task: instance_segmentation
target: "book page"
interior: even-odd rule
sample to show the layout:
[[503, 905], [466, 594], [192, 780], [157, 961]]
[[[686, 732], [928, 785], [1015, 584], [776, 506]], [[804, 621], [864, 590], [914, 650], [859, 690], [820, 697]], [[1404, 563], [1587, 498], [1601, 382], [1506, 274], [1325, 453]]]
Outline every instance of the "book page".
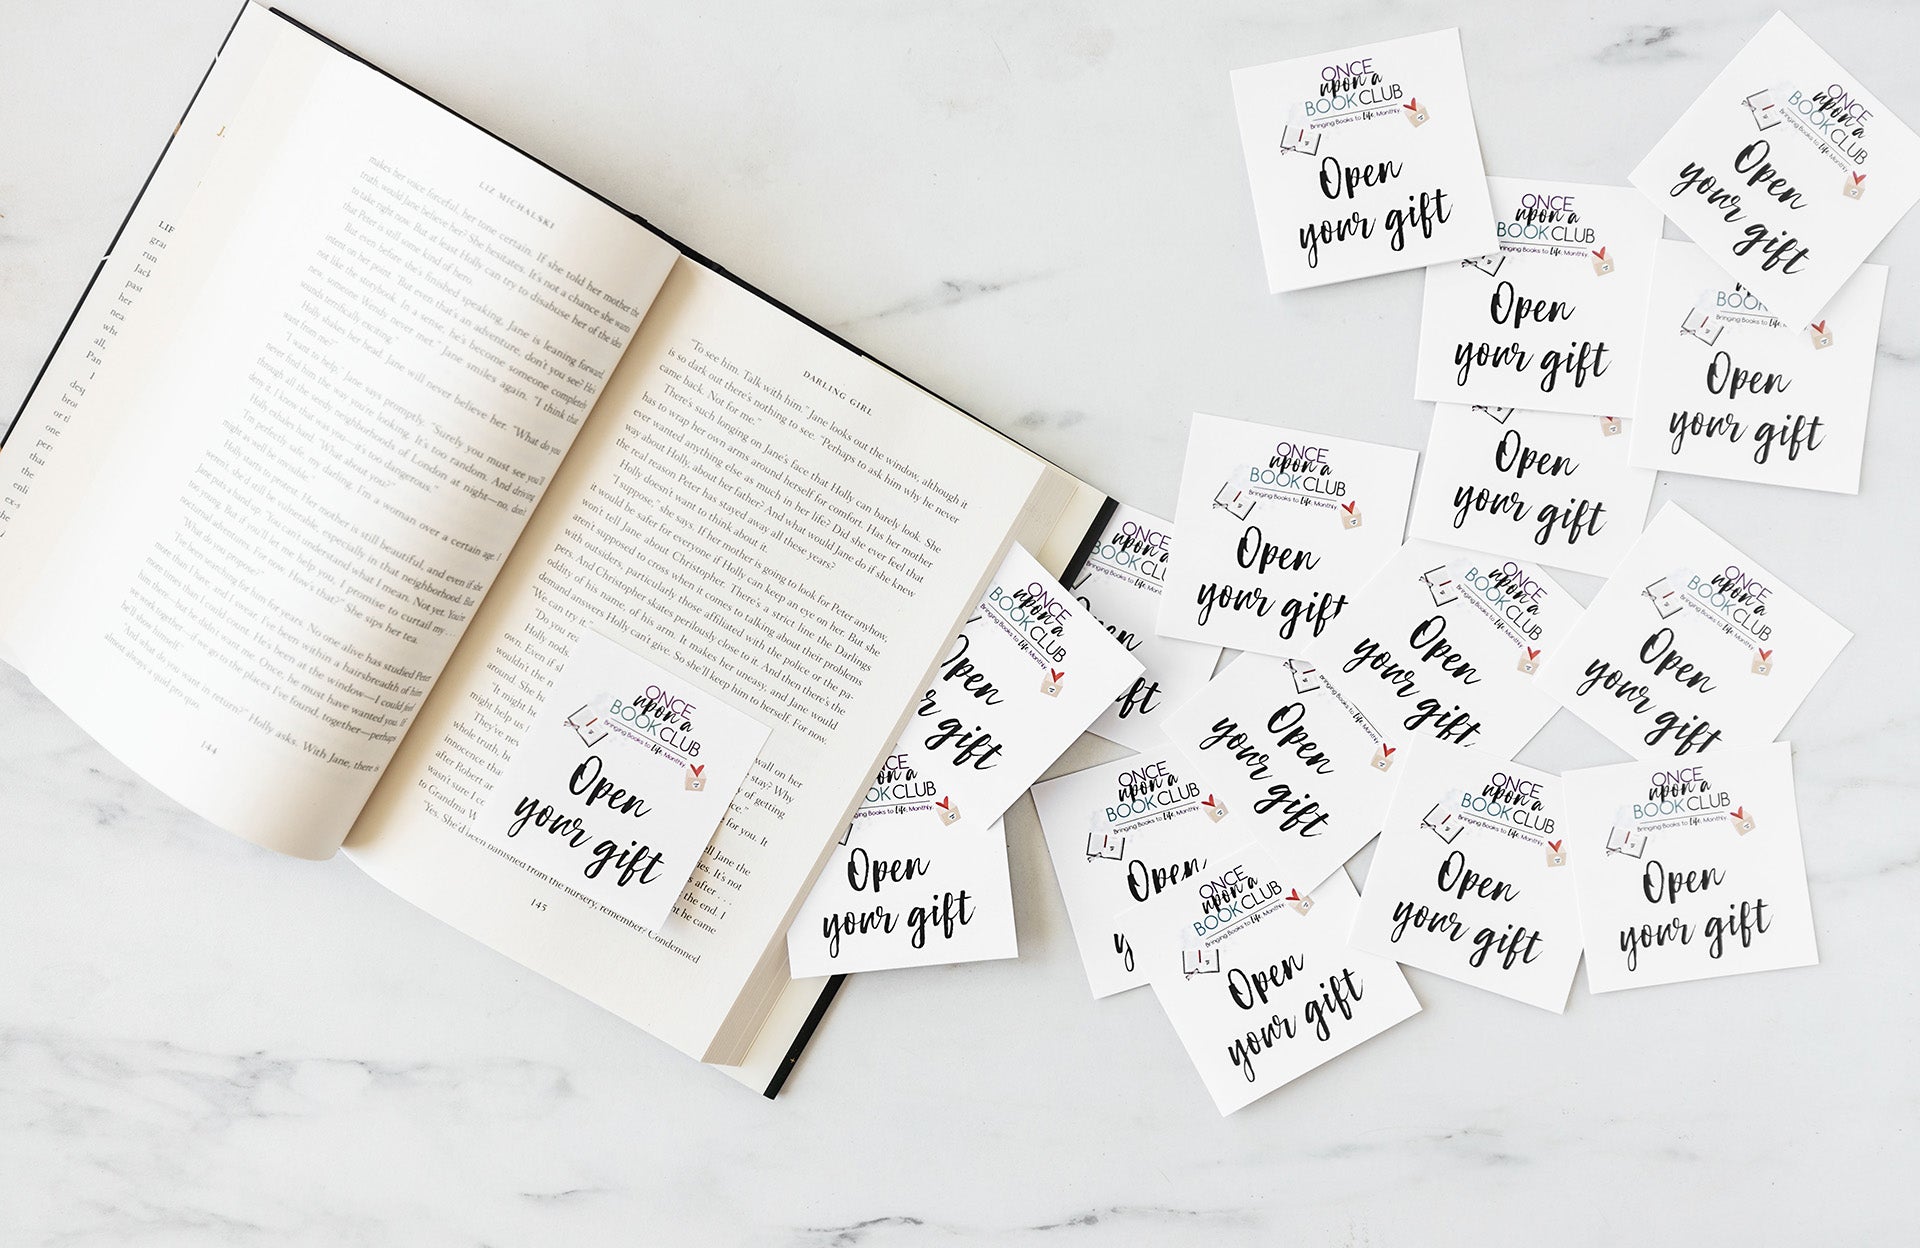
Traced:
[[58, 517], [58, 537], [0, 552], [8, 593], [0, 623], [18, 665], [89, 733], [150, 782], [219, 825], [282, 852], [322, 858], [342, 840], [515, 541], [676, 256], [646, 229], [442, 109], [276, 18], [280, 27], [250, 89], [227, 117], [164, 271], [156, 273], [87, 396], [88, 419], [69, 426], [41, 471], [35, 510]]
[[[786, 979], [783, 932], [829, 846], [847, 821], [951, 633], [1024, 520], [1043, 536], [1074, 493], [1036, 457], [696, 263], [679, 262], [527, 531], [346, 845], [354, 861], [414, 903], [699, 1058], [737, 1063]], [[588, 627], [607, 632], [770, 724], [773, 733], [670, 917], [655, 930], [640, 929], [527, 865], [504, 835], [474, 823], [574, 641]]]

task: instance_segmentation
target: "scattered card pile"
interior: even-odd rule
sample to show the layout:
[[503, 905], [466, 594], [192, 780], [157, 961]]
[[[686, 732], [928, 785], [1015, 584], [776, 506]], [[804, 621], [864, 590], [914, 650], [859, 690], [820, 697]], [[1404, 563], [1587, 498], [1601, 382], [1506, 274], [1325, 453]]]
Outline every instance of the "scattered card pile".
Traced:
[[[1857, 493], [1886, 270], [1863, 259], [1920, 196], [1920, 140], [1783, 15], [1776, 15], [1630, 176], [1632, 188], [1485, 176], [1457, 33], [1448, 30], [1240, 71], [1232, 82], [1270, 286], [1280, 292], [1422, 266], [1427, 272], [1414, 397], [1437, 404], [1417, 497], [1414, 450], [1198, 414], [1193, 419], [1173, 524], [1122, 505], [1069, 588], [1016, 548], [952, 648], [788, 938], [795, 975], [1008, 957], [1016, 951], [1001, 815], [1030, 786], [1094, 996], [1150, 984], [1221, 1111], [1229, 1113], [1418, 1012], [1405, 965], [1560, 1013], [1583, 955], [1592, 992], [1812, 964], [1816, 956], [1785, 725], [1851, 635], [1749, 555], [1671, 503], [1646, 520], [1656, 470]], [[1638, 761], [1555, 776], [1511, 760], [1564, 707]], [[1137, 751], [1118, 761], [1033, 784], [1086, 729]], [[1610, 578], [1585, 609], [1551, 576], [1550, 566]], [[1356, 895], [1343, 864], [1378, 835], [1364, 896]], [[1663, 214], [1697, 243], [1662, 240]], [[1244, 652], [1214, 675], [1223, 648]]]

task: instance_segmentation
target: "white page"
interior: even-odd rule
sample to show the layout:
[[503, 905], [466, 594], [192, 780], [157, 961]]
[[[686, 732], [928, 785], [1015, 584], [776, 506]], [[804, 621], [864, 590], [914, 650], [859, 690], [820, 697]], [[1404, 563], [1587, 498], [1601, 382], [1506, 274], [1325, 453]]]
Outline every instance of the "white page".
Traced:
[[1433, 744], [1409, 756], [1372, 861], [1349, 941], [1356, 948], [1558, 1013], [1563, 1012], [1583, 948], [1577, 894], [1567, 851], [1565, 807], [1558, 778], [1476, 750]]
[[1542, 665], [1562, 646], [1582, 612], [1576, 600], [1536, 564], [1487, 556], [1418, 540], [1402, 548], [1356, 598], [1349, 610], [1309, 649], [1305, 659], [1324, 674], [1385, 747], [1400, 748], [1430, 740], [1479, 747], [1507, 759], [1517, 753], [1557, 711], [1556, 703], [1536, 683]]
[[1137, 754], [1036, 784], [1031, 792], [1093, 996], [1098, 999], [1148, 982], [1125, 934], [1124, 911], [1205, 870], [1210, 854], [1242, 837], [1221, 827], [1219, 802], [1192, 777], [1183, 760], [1174, 755]]
[[88, 432], [111, 440], [85, 449], [92, 478], [16, 604], [8, 631], [21, 666], [45, 693], [133, 770], [215, 823], [281, 851], [322, 858], [343, 839], [675, 257], [649, 232], [465, 122], [289, 26], [261, 67], [259, 86], [227, 124], [224, 151], [195, 203], [217, 219], [182, 229], [188, 248], [142, 313], [144, 337], [87, 398], [115, 419]]
[[1497, 407], [1436, 404], [1410, 525], [1411, 536], [1595, 575], [1609, 575], [1643, 528], [1657, 473], [1629, 464], [1629, 437], [1638, 422]]
[[1661, 243], [1649, 318], [1636, 420], [1632, 422], [1631, 458], [1643, 468], [1847, 493], [1858, 492], [1888, 268], [1864, 263], [1836, 292], [1813, 325], [1791, 325], [1774, 316], [1759, 298], [1727, 277], [1699, 246], [1668, 239]]
[[1545, 411], [1624, 417], [1632, 413], [1640, 364], [1641, 343], [1661, 224], [1660, 213], [1631, 188], [1591, 185], [1531, 177], [1488, 179], [1500, 246], [1486, 255], [1430, 267], [1426, 270], [1414, 397], [1438, 402], [1516, 406]]
[[1593, 993], [1815, 964], [1817, 958], [1788, 742], [1717, 751], [1709, 757], [1672, 762], [1641, 762], [1568, 772], [1563, 778], [1569, 816], [1569, 851], [1579, 892], [1590, 988]]
[[1418, 455], [1410, 450], [1305, 431], [1194, 414], [1182, 470], [1176, 525], [1181, 538], [1168, 559], [1158, 627], [1162, 635], [1284, 657], [1299, 656], [1401, 544]]
[[1235, 70], [1232, 86], [1270, 290], [1281, 292], [1417, 267], [1493, 250], [1493, 221], [1457, 31], [1450, 29]]
[[1920, 138], [1782, 13], [1776, 13], [1696, 100], [1630, 175], [1630, 180], [1735, 280], [1751, 291], [1791, 327], [1809, 324], [1920, 196]]
[[1658, 514], [1567, 636], [1546, 654], [1536, 687], [1636, 758], [1688, 757], [1718, 746], [1754, 745], [1774, 739], [1852, 634], [1746, 555], [1673, 503]]

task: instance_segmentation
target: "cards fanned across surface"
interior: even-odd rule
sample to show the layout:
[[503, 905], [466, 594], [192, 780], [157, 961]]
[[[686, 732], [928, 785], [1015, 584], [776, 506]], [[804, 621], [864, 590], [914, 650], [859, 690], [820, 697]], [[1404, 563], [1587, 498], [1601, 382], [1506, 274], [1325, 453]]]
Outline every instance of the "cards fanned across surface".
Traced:
[[1289, 291], [1482, 254], [1494, 247], [1493, 221], [1457, 31], [1450, 29], [1236, 70], [1232, 84], [1270, 290]]
[[1366, 727], [1392, 764], [1396, 752], [1411, 743], [1434, 740], [1484, 748], [1498, 757], [1513, 757], [1554, 714], [1558, 706], [1536, 684], [1541, 665], [1563, 646], [1581, 612], [1578, 603], [1542, 569], [1532, 563], [1481, 555], [1419, 540], [1404, 545], [1307, 652], [1305, 659], [1329, 678], [1333, 692]]
[[1401, 545], [1417, 457], [1412, 450], [1198, 414], [1192, 420], [1175, 521], [1180, 539], [1167, 563], [1159, 620], [1160, 633], [1173, 637], [1285, 657], [1298, 655], [1347, 606], [1349, 599]]
[[1563, 1013], [1582, 949], [1578, 901], [1566, 843], [1564, 808], [1558, 778], [1479, 751], [1435, 744], [1409, 756], [1372, 860], [1350, 939], [1353, 947], [1558, 1013]]
[[1168, 733], [1207, 793], [1208, 813], [1239, 841], [1251, 837], [1266, 847], [1285, 876], [1311, 887], [1331, 875], [1378, 831], [1397, 778], [1392, 759], [1321, 672], [1303, 662], [1247, 653], [1236, 659], [1195, 697], [1168, 716]]
[[1812, 324], [1789, 323], [1774, 315], [1758, 296], [1732, 280], [1697, 245], [1668, 239], [1660, 244], [1631, 447], [1632, 463], [1647, 468], [1845, 493], [1858, 493], [1872, 379], [1888, 272], [1885, 266], [1864, 263], [1836, 292]]
[[1129, 506], [1119, 503], [1071, 588], [1084, 608], [1091, 612], [1145, 669], [1090, 727], [1093, 733], [1136, 750], [1162, 749], [1166, 740], [1158, 721], [1207, 682], [1221, 651], [1219, 647], [1159, 635], [1157, 628], [1166, 566], [1173, 539], [1170, 523]]
[[1194, 780], [1184, 760], [1170, 754], [1137, 754], [1034, 785], [1034, 802], [1094, 998], [1105, 997], [1147, 982], [1121, 922], [1124, 913], [1174, 884], [1204, 872], [1213, 853], [1242, 839], [1220, 825], [1217, 799]]
[[1677, 762], [1640, 762], [1569, 772], [1562, 778], [1567, 803], [1569, 850], [1579, 891], [1589, 987], [1594, 993], [1814, 964], [1817, 960], [1788, 742], [1717, 751], [1706, 757]]
[[1761, 744], [1774, 739], [1852, 634], [1681, 508], [1669, 503], [1658, 514], [1560, 646], [1548, 653], [1537, 687], [1629, 753], [1642, 759], [1695, 756], [1713, 747]]
[[1426, 273], [1414, 397], [1439, 402], [1516, 406], [1548, 411], [1626, 418], [1633, 411], [1647, 303], [1662, 225], [1660, 213], [1633, 189], [1536, 179], [1490, 178], [1489, 183], [1499, 247], [1465, 260], [1430, 266]]
[[667, 917], [769, 735], [769, 727], [728, 704], [716, 691], [589, 630], [581, 633], [476, 825], [477, 836], [548, 884], [580, 893], [642, 928], [651, 928]]
[[1781, 12], [1775, 14], [1634, 170], [1629, 179], [1734, 279], [1750, 291], [1788, 326], [1798, 331], [1814, 321], [1849, 277], [1920, 196], [1920, 139]]
[[[947, 824], [937, 803], [887, 803], [863, 805], [788, 929], [788, 961], [794, 978], [1016, 957], [1017, 945], [1003, 822]], [[912, 770], [907, 760], [894, 759], [890, 768]]]
[[1263, 848], [1251, 843], [1219, 854], [1205, 872], [1172, 887], [1155, 900], [1133, 909], [1123, 921], [1157, 997], [1222, 1115], [1237, 1110], [1419, 1012], [1420, 1006], [1396, 963], [1351, 949], [1346, 938], [1358, 899], [1345, 872], [1338, 872], [1310, 891], [1284, 875]]
[[1410, 522], [1412, 536], [1602, 576], [1609, 574], [1637, 538], [1644, 521], [1657, 473], [1630, 465], [1628, 434], [1638, 422], [1616, 418], [1580, 417], [1512, 408], [1437, 404]]

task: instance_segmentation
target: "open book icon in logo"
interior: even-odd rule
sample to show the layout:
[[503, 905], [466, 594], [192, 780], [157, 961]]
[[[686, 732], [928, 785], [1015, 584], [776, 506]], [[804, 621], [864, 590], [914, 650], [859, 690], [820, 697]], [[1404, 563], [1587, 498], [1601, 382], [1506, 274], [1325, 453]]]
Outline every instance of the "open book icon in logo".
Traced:
[[1499, 424], [1506, 425], [1516, 410], [1516, 407], [1508, 406], [1473, 405], [1472, 410], [1486, 415]]
[[1764, 131], [1773, 128], [1782, 122], [1782, 114], [1773, 97], [1773, 89], [1763, 89], [1750, 95], [1743, 100], [1744, 105], [1748, 108], [1758, 130]]
[[1504, 252], [1497, 251], [1482, 256], [1470, 257], [1461, 261], [1462, 266], [1472, 268], [1490, 277], [1497, 276], [1507, 257]]
[[1290, 120], [1282, 132], [1279, 147], [1282, 153], [1297, 153], [1309, 156], [1318, 155], [1321, 136], [1319, 132], [1311, 130], [1304, 122], [1295, 122]]
[[1118, 861], [1123, 857], [1125, 840], [1124, 835], [1109, 831], [1088, 833], [1086, 856], [1089, 861], [1100, 859]]
[[1212, 505], [1226, 511], [1237, 519], [1244, 521], [1252, 511], [1256, 501], [1254, 497], [1233, 486], [1230, 481], [1222, 485], [1213, 498]]
[[595, 746], [609, 734], [607, 730], [597, 714], [589, 714], [592, 704], [584, 704], [565, 719], [565, 725], [574, 731], [583, 744], [589, 747]]
[[1637, 859], [1643, 858], [1648, 842], [1647, 834], [1630, 822], [1624, 822], [1616, 815], [1616, 820], [1610, 829], [1606, 845], [1608, 852], [1621, 854]]
[[1445, 843], [1451, 844], [1458, 836], [1465, 824], [1454, 812], [1447, 809], [1444, 803], [1435, 803], [1421, 819], [1422, 828], [1432, 832]]
[[1715, 315], [1708, 296], [1703, 294], [1687, 312], [1680, 327], [1682, 333], [1694, 337], [1708, 345], [1716, 344], [1725, 327], [1723, 322]]
[[1324, 687], [1315, 667], [1296, 660], [1286, 660], [1285, 664], [1290, 674], [1295, 692], [1300, 695], [1316, 691]]
[[1190, 976], [1201, 974], [1218, 973], [1221, 968], [1220, 954], [1218, 949], [1191, 948], [1182, 950], [1181, 967], [1183, 975]]
[[1435, 606], [1439, 607], [1448, 605], [1458, 600], [1460, 593], [1459, 587], [1443, 564], [1420, 574], [1421, 583], [1427, 587]]
[[1682, 609], [1682, 602], [1679, 592], [1669, 576], [1660, 578], [1646, 586], [1641, 593], [1653, 603], [1660, 618], [1665, 619], [1671, 617]]

